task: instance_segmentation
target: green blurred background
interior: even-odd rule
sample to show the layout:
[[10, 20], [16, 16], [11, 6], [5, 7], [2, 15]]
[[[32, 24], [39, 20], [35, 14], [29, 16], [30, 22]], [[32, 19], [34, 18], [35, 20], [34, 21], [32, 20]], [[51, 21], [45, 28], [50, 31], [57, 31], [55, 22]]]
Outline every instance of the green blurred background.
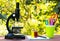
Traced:
[[[31, 29], [33, 28], [37, 30], [39, 35], [44, 35], [45, 33], [45, 25], [44, 21], [47, 17], [48, 18], [53, 14], [58, 14], [58, 19], [55, 24], [55, 34], [60, 34], [60, 15], [58, 7], [59, 8], [60, 7], [60, 3], [59, 0], [20, 0], [19, 4], [20, 2], [20, 13], [22, 17], [21, 18], [20, 23], [21, 21], [23, 26], [24, 24], [24, 28], [20, 31], [24, 34], [27, 35], [31, 35]], [[14, 12], [16, 7], [15, 8], [16, 4], [16, 0], [0, 0], [0, 36], [5, 36], [8, 32], [6, 28], [6, 21], [9, 16]], [[11, 29], [13, 22], [13, 20], [10, 20], [9, 25]], [[20, 25], [20, 24], [19, 23], [19, 25]]]

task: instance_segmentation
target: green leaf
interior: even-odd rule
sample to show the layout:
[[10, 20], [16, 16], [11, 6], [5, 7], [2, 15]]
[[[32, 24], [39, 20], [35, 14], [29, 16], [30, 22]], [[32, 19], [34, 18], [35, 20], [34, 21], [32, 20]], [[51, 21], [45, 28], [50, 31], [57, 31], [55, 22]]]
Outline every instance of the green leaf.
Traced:
[[0, 14], [0, 19], [7, 19], [6, 15], [4, 15]]

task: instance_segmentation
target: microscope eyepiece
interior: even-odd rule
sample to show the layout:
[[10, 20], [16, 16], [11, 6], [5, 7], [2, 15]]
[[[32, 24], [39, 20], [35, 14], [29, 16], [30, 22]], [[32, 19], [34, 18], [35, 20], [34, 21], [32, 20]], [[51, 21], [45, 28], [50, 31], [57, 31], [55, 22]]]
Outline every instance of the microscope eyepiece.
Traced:
[[17, 1], [16, 6], [16, 8], [19, 8], [19, 3]]

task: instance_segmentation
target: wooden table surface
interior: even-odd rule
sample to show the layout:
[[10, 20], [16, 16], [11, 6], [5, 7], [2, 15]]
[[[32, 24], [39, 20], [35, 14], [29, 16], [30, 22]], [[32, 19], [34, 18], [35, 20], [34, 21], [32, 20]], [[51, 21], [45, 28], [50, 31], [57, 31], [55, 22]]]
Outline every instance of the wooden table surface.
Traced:
[[0, 41], [60, 41], [60, 35], [55, 35], [53, 39], [45, 40], [30, 40], [26, 38], [25, 40], [21, 40], [13, 39], [1, 39], [1, 38], [0, 36]]

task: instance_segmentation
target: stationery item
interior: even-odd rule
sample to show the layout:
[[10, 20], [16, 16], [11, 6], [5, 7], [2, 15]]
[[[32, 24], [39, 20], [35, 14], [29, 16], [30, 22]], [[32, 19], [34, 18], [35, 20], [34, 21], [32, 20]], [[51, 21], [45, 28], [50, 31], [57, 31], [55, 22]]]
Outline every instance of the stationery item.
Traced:
[[53, 18], [57, 19], [58, 17], [58, 15], [57, 14], [53, 14], [52, 17]]
[[53, 38], [54, 37], [54, 33], [55, 27], [54, 25], [46, 25], [46, 36], [50, 38]]
[[43, 36], [39, 36], [37, 37], [48, 38], [44, 36]]
[[56, 20], [57, 22], [58, 18], [58, 14], [54, 14], [50, 17]]
[[45, 20], [45, 21], [46, 26], [47, 25], [49, 24], [48, 19]]
[[50, 18], [49, 23], [50, 21], [50, 25], [54, 25], [55, 21], [53, 18]]
[[56, 23], [57, 19], [55, 18], [50, 17], [49, 21], [50, 25], [54, 25]]

